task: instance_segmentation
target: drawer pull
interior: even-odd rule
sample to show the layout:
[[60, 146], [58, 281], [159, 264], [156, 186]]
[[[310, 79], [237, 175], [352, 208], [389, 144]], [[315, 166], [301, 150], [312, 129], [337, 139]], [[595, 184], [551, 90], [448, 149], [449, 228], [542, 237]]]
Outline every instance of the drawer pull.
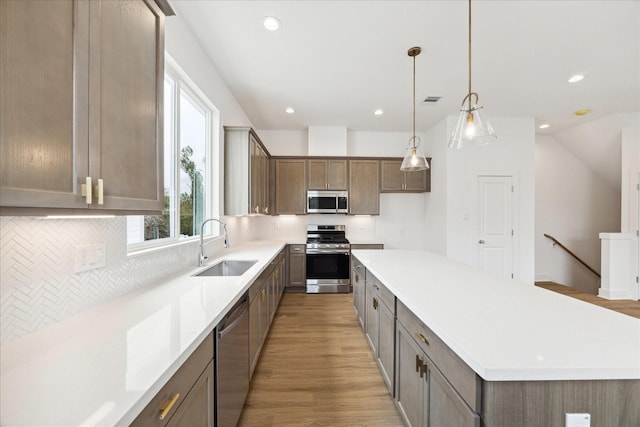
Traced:
[[378, 285], [374, 283], [373, 286], [376, 290], [380, 290], [379, 286]]
[[428, 340], [422, 333], [416, 332], [415, 335], [417, 338], [428, 346], [430, 345], [429, 341]]
[[166, 402], [164, 406], [160, 409], [161, 411], [159, 418], [161, 420], [163, 420], [168, 414], [180, 396], [180, 393], [176, 393], [170, 400]]
[[359, 275], [356, 274], [355, 280], [356, 282], [360, 282], [360, 278]]
[[420, 377], [422, 378], [426, 370], [426, 366], [423, 360], [418, 356], [420, 355], [416, 355], [416, 372], [419, 372]]

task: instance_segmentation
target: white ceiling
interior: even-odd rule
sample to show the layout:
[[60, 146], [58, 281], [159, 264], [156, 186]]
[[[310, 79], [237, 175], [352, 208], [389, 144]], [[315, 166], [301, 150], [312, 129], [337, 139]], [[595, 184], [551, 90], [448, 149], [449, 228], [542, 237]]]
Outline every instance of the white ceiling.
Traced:
[[[467, 4], [466, 0], [392, 1], [230, 1], [171, 0], [175, 11], [186, 20], [256, 128], [264, 130], [301, 130], [311, 126], [344, 126], [357, 131], [411, 131], [412, 85], [412, 61], [406, 51], [413, 46], [422, 46], [422, 54], [416, 58], [417, 102], [429, 96], [443, 97], [436, 105], [417, 105], [417, 131], [426, 130], [447, 115], [455, 114], [467, 90]], [[473, 0], [473, 88], [489, 116], [527, 116], [552, 125], [546, 133], [552, 133], [613, 114], [640, 111], [640, 1]], [[283, 26], [278, 32], [269, 32], [262, 25], [263, 16], [278, 16]], [[566, 79], [576, 73], [585, 73], [586, 77], [581, 83], [569, 84]], [[585, 108], [591, 109], [589, 116], [575, 117], [573, 111]], [[289, 105], [297, 111], [292, 116], [283, 112]], [[374, 116], [373, 110], [384, 109], [384, 116]]]

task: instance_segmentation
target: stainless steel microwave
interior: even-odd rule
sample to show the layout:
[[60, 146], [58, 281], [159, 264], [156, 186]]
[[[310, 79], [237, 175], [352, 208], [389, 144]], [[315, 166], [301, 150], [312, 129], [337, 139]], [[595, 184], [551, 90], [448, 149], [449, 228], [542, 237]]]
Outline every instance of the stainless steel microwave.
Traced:
[[307, 213], [348, 213], [348, 191], [307, 191]]

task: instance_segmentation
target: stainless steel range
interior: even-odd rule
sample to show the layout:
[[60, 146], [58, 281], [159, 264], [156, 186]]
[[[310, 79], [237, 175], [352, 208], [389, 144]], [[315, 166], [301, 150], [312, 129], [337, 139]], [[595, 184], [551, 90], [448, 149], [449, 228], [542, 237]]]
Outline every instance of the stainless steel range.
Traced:
[[351, 292], [350, 273], [350, 244], [346, 237], [344, 225], [307, 225], [306, 257], [306, 287], [307, 293], [346, 293]]

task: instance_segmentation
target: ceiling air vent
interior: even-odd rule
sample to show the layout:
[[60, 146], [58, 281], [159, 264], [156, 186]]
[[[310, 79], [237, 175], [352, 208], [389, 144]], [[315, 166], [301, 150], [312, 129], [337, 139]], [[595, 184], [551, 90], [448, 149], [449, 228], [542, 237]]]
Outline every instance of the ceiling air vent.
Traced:
[[442, 97], [438, 96], [428, 96], [428, 97], [424, 99], [421, 103], [421, 105], [432, 105], [438, 102]]

